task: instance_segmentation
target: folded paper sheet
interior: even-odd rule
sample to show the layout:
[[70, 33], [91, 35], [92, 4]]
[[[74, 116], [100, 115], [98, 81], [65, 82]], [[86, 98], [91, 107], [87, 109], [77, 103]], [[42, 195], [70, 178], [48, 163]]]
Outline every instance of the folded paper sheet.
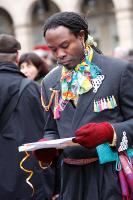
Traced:
[[62, 149], [68, 146], [74, 146], [79, 144], [77, 144], [72, 142], [72, 139], [75, 137], [71, 137], [71, 138], [55, 139], [57, 140], [42, 141], [36, 142], [24, 144], [23, 145], [18, 147], [19, 152], [26, 151], [31, 151], [39, 149], [48, 148], [53, 148]]

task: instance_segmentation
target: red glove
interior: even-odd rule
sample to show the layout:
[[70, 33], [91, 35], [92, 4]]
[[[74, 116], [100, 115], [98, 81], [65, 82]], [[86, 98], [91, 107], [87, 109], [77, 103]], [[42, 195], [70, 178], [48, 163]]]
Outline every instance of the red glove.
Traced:
[[89, 123], [83, 126], [82, 126], [75, 132], [76, 138], [73, 139], [73, 142], [78, 143], [83, 146], [88, 148], [92, 148], [97, 146], [99, 145], [107, 142], [112, 143], [114, 134], [114, 132], [113, 128], [110, 123], [106, 122], [101, 122], [103, 123]]
[[[42, 149], [36, 150], [32, 152], [33, 154], [37, 159], [38, 160], [45, 163], [49, 163], [55, 159], [58, 155], [58, 150], [55, 148], [51, 148], [45, 149], [46, 148]], [[38, 141], [47, 141], [47, 138], [43, 138]]]

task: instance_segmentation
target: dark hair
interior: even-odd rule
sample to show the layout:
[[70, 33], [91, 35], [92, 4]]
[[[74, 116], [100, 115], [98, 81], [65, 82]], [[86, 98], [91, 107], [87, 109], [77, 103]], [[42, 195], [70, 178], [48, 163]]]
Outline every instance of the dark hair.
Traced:
[[133, 63], [133, 49], [130, 49], [127, 56], [124, 58], [131, 63]]
[[130, 49], [128, 54], [129, 56], [133, 56], [133, 49]]
[[38, 72], [38, 74], [36, 78], [34, 79], [37, 80], [43, 77], [49, 72], [47, 64], [46, 65], [45, 61], [42, 60], [37, 54], [33, 53], [26, 53], [22, 55], [21, 56], [19, 60], [19, 68], [21, 64], [25, 62], [29, 64], [31, 63], [37, 68]]
[[[90, 34], [88, 29], [88, 25], [86, 17], [78, 14], [74, 12], [59, 12], [53, 15], [49, 18], [47, 20], [44, 26], [44, 38], [47, 30], [56, 28], [60, 26], [63, 26], [67, 28], [76, 36], [80, 33], [81, 30], [84, 30], [85, 34], [85, 43], [88, 37], [88, 34]], [[101, 53], [101, 51], [93, 45], [91, 45], [93, 49], [94, 49], [99, 53]]]

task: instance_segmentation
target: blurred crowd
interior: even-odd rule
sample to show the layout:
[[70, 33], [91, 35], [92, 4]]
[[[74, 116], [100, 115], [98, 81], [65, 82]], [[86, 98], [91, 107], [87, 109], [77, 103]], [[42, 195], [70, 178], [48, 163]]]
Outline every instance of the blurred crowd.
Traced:
[[114, 57], [119, 58], [123, 60], [128, 61], [132, 63], [133, 63], [133, 48], [131, 49], [132, 48], [128, 49], [130, 48], [120, 47], [119, 46], [115, 48], [113, 54]]

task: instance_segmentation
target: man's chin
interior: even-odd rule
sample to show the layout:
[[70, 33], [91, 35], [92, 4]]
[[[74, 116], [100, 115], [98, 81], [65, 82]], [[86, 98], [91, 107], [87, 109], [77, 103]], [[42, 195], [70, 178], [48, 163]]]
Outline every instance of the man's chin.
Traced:
[[70, 63], [59, 63], [67, 69], [70, 70], [74, 69], [77, 64], [73, 62], [68, 62]]
[[63, 65], [66, 69], [70, 70], [74, 69], [77, 64], [70, 62], [72, 63], [70, 63]]
[[66, 69], [71, 70], [75, 68], [75, 66], [71, 64], [67, 64], [59, 63], [61, 65], [65, 67]]
[[65, 65], [64, 67], [69, 70], [71, 70], [75, 68], [75, 66], [69, 65]]

